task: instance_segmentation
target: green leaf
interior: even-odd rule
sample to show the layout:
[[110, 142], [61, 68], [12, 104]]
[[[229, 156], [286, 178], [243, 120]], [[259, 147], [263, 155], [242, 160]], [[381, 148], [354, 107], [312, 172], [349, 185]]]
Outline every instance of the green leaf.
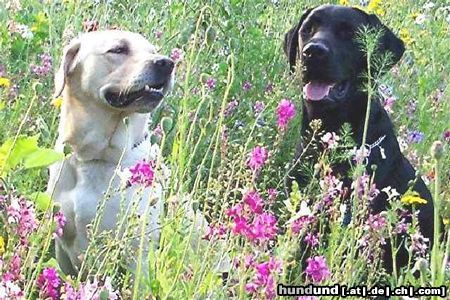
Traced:
[[45, 167], [50, 165], [57, 161], [61, 160], [64, 158], [64, 154], [56, 151], [52, 149], [42, 148], [40, 148], [35, 151], [27, 156], [24, 161], [24, 165], [25, 169], [40, 167]]
[[108, 300], [109, 298], [109, 292], [106, 290], [102, 290], [100, 293], [100, 300]]
[[46, 193], [42, 192], [36, 192], [27, 197], [27, 198], [35, 203], [37, 209], [41, 211], [45, 211], [46, 210], [51, 206], [52, 200], [50, 196]]
[[19, 136], [14, 144], [14, 138], [6, 140], [0, 148], [0, 169], [5, 173], [17, 166], [24, 158], [38, 149], [38, 144], [37, 142], [39, 134], [31, 137]]

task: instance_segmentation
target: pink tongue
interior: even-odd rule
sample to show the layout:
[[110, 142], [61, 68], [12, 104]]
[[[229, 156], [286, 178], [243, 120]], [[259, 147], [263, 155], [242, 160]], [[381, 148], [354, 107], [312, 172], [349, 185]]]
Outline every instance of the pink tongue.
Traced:
[[310, 100], [314, 101], [321, 100], [327, 96], [332, 86], [332, 85], [328, 84], [313, 82], [309, 82], [304, 86], [303, 91], [306, 96], [307, 99]]

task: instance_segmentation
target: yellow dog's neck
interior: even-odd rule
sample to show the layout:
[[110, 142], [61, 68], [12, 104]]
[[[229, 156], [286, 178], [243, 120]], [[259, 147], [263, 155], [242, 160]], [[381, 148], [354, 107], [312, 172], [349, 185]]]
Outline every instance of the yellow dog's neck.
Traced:
[[133, 147], [144, 139], [147, 134], [149, 114], [128, 113], [115, 111], [109, 108], [105, 105], [94, 101], [89, 101], [78, 99], [70, 94], [70, 90], [66, 88], [64, 92], [63, 101], [60, 118], [59, 133], [58, 139], [56, 144], [57, 150], [62, 151], [65, 144], [69, 144], [72, 148], [77, 159], [81, 161], [98, 160], [103, 160], [109, 162], [116, 163], [119, 159], [123, 151], [131, 151]]

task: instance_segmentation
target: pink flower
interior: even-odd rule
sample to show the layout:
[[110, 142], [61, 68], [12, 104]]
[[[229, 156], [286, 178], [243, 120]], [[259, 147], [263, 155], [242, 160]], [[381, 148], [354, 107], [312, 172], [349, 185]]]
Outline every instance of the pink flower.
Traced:
[[260, 214], [262, 213], [264, 204], [263, 201], [258, 192], [253, 192], [255, 191], [245, 194], [243, 199], [244, 203], [248, 205], [248, 206], [253, 213]]
[[130, 185], [141, 184], [147, 187], [151, 186], [153, 182], [154, 178], [154, 162], [149, 163], [144, 160], [143, 160], [139, 162], [134, 166], [129, 169], [131, 175], [128, 181]]
[[45, 53], [40, 55], [41, 63], [40, 65], [34, 65], [34, 64], [30, 66], [31, 68], [32, 73], [33, 73], [39, 76], [45, 76], [49, 74], [52, 70], [52, 59], [50, 55], [51, 54]]
[[37, 280], [37, 285], [40, 290], [40, 296], [45, 299], [51, 298], [52, 300], [59, 299], [60, 294], [59, 291], [59, 287], [61, 282], [58, 274], [56, 269], [50, 267], [48, 268], [44, 268], [42, 272], [39, 276]]
[[88, 299], [97, 300], [106, 299], [111, 300], [115, 300], [119, 299], [117, 292], [113, 289], [111, 279], [110, 277], [106, 277], [103, 284], [99, 282], [96, 277], [92, 282], [88, 281], [85, 283], [80, 285], [78, 292], [70, 283], [65, 283], [63, 287], [63, 295], [62, 299], [69, 300], [83, 300]]
[[424, 256], [427, 252], [428, 247], [429, 239], [424, 237], [420, 232], [418, 232], [411, 235], [411, 247], [413, 251], [418, 256]]
[[28, 243], [27, 237], [33, 232], [37, 229], [37, 221], [36, 217], [33, 203], [22, 198], [18, 199], [12, 197], [11, 204], [7, 207], [8, 223], [16, 225], [16, 231], [23, 245], [29, 244]]
[[54, 213], [54, 221], [56, 225], [56, 230], [55, 228], [54, 236], [56, 236], [61, 237], [63, 234], [63, 229], [66, 223], [66, 219], [64, 215], [61, 211]]
[[338, 146], [338, 140], [339, 142], [340, 138], [336, 133], [332, 132], [328, 132], [323, 136], [322, 136], [321, 140], [327, 145], [327, 149], [331, 149], [336, 148], [337, 144]]
[[212, 225], [207, 226], [207, 231], [205, 235], [202, 238], [209, 241], [215, 239], [221, 239], [225, 237], [226, 233], [226, 227], [223, 225], [216, 225], [210, 224]]
[[160, 39], [162, 37], [163, 33], [161, 30], [156, 30], [154, 33], [155, 37], [158, 39]]
[[265, 147], [256, 146], [252, 151], [250, 155], [250, 157], [247, 163], [247, 164], [251, 169], [255, 171], [261, 169], [264, 164], [265, 164], [268, 157], [268, 153]]
[[443, 135], [444, 139], [446, 142], [450, 142], [450, 130], [446, 130]]
[[322, 282], [324, 280], [328, 278], [331, 274], [325, 260], [324, 256], [314, 256], [316, 257], [308, 258], [307, 261], [307, 267], [305, 271], [307, 275], [311, 277], [314, 283]]
[[170, 57], [174, 62], [176, 64], [180, 62], [184, 58], [184, 54], [183, 50], [182, 50], [178, 48], [174, 48], [171, 53], [170, 56]]
[[280, 103], [277, 108], [277, 114], [278, 120], [277, 122], [278, 126], [281, 130], [285, 130], [289, 121], [295, 117], [296, 111], [294, 104], [288, 99], [283, 99]]

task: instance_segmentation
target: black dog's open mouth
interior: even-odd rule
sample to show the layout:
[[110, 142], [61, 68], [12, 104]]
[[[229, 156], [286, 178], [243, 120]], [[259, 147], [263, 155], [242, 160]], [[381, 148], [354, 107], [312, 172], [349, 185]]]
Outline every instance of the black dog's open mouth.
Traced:
[[346, 96], [349, 90], [350, 86], [350, 81], [345, 80], [338, 83], [327, 83], [316, 81], [311, 81], [306, 84], [303, 89], [304, 94], [306, 99], [310, 101], [318, 101], [327, 99], [332, 100], [339, 100]]
[[138, 100], [146, 101], [151, 102], [157, 102], [161, 100], [164, 96], [163, 92], [165, 84], [164, 83], [153, 86], [145, 85], [144, 88], [130, 92], [126, 92], [122, 91], [118, 92], [110, 90], [105, 93], [105, 98], [109, 104], [115, 107], [125, 107]]

